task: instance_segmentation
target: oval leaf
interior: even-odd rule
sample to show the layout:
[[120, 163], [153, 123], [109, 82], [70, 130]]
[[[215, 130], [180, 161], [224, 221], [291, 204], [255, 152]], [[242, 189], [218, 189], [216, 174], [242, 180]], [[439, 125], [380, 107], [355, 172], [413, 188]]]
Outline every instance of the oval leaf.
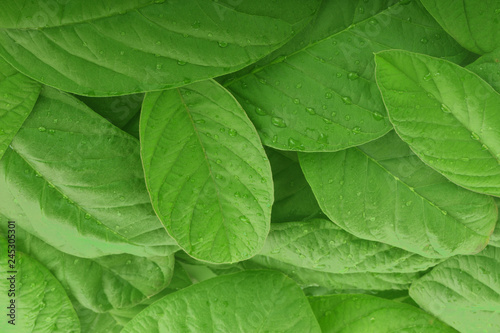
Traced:
[[406, 304], [376, 297], [368, 295], [350, 295], [342, 294], [308, 298], [314, 313], [324, 333], [343, 332], [355, 333], [378, 332], [433, 333], [457, 333], [454, 329], [448, 326], [416, 307]]
[[11, 147], [0, 162], [0, 211], [9, 218], [17, 221], [22, 228], [63, 252], [85, 258], [99, 257], [104, 255], [126, 253], [144, 256], [167, 255], [178, 249], [173, 239], [168, 235], [153, 211], [145, 185], [140, 159], [138, 140], [118, 129], [73, 97], [47, 87], [41, 94], [31, 114], [12, 142]]
[[126, 325], [122, 333], [158, 331], [165, 332], [229, 332], [242, 331], [246, 332], [259, 331], [292, 332], [321, 332], [302, 291], [294, 282], [281, 273], [262, 270], [242, 272], [218, 277], [205, 281], [169, 295], [147, 308]]
[[239, 261], [255, 255], [261, 248], [269, 229], [271, 205], [273, 201], [273, 188], [270, 166], [255, 129], [239, 105], [229, 93], [214, 81], [205, 81], [181, 88], [147, 94], [143, 106], [140, 125], [141, 151], [146, 180], [154, 208], [169, 233], [187, 253], [196, 258], [217, 263]]
[[459, 256], [451, 258], [434, 268], [430, 273], [413, 283], [410, 290], [410, 296], [424, 309], [455, 328], [461, 332], [474, 333], [489, 333], [500, 332], [500, 248], [490, 247], [475, 256]]
[[260, 63], [249, 71], [245, 70], [232, 76], [233, 81], [229, 81], [225, 84], [239, 100], [258, 130], [265, 145], [282, 150], [315, 151], [336, 151], [365, 143], [382, 136], [390, 130], [391, 126], [375, 83], [373, 53], [384, 49], [401, 48], [438, 56], [445, 54], [449, 60], [462, 61], [466, 53], [453, 39], [449, 37], [417, 1], [399, 3], [394, 5], [394, 1], [371, 1], [360, 4], [352, 1], [324, 1], [312, 27]]
[[378, 84], [389, 113], [390, 119], [399, 135], [424, 162], [442, 174], [453, 182], [470, 190], [491, 195], [500, 196], [500, 115], [498, 111], [500, 104], [500, 94], [475, 74], [466, 69], [444, 60], [404, 51], [384, 51], [376, 55], [376, 72]]
[[393, 132], [376, 141], [359, 147], [333, 153], [300, 154], [300, 163], [322, 209], [329, 218], [345, 230], [361, 238], [386, 243], [431, 258], [443, 258], [458, 254], [469, 254], [477, 252], [486, 246], [497, 219], [497, 211], [492, 198], [463, 189], [450, 182], [420, 161], [411, 151], [409, 147]]
[[[202, 1], [128, 0], [116, 6], [111, 3], [105, 5], [97, 1], [77, 0], [68, 5], [59, 0], [48, 4], [38, 2], [9, 6], [2, 11], [2, 16], [8, 17], [0, 31], [0, 55], [21, 72], [46, 84], [63, 90], [83, 95], [96, 96], [117, 95], [170, 88], [232, 72], [252, 63], [279, 47], [289, 39], [311, 19], [319, 4], [318, 0], [309, 1], [291, 0], [284, 3], [270, 2], [265, 0], [241, 1]], [[35, 19], [24, 19], [31, 13]]]

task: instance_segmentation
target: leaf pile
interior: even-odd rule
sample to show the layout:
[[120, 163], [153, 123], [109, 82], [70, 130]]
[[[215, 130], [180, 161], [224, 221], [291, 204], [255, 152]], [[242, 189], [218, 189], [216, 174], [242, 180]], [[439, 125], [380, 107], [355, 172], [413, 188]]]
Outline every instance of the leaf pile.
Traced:
[[123, 0], [98, 1], [94, 0], [22, 0], [6, 4], [0, 13], [0, 234], [1, 258], [0, 301], [3, 307], [11, 303], [8, 252], [15, 237], [16, 326], [2, 318], [1, 332], [367, 332], [425, 332], [500, 333], [500, 229], [497, 225], [500, 196], [500, 0], [400, 0], [285, 0]]

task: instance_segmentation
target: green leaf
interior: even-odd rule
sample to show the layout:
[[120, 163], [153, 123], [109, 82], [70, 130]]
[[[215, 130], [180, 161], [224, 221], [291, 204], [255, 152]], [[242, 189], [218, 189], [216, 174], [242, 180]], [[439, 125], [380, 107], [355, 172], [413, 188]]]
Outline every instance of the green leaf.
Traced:
[[[48, 332], [75, 333], [80, 332], [80, 324], [72, 304], [62, 286], [44, 266], [34, 259], [19, 251], [15, 252], [15, 260], [9, 261], [15, 268], [10, 267], [7, 261], [7, 249], [12, 250], [11, 243], [15, 246], [15, 242], [9, 242], [4, 238], [0, 236], [0, 243], [1, 253], [5, 256], [1, 261], [1, 272], [0, 287], [3, 292], [0, 295], [0, 301], [2, 305], [4, 314], [0, 324], [0, 331], [5, 332]], [[9, 309], [12, 303], [15, 308], [14, 310]], [[14, 318], [10, 317], [10, 313], [14, 313]], [[15, 241], [15, 234], [8, 233], [13, 236]], [[8, 320], [13, 320], [10, 324]], [[16, 273], [12, 273], [13, 269]]]
[[391, 132], [379, 140], [357, 147], [333, 153], [300, 154], [300, 163], [322, 209], [329, 218], [342, 228], [358, 237], [388, 244], [431, 258], [443, 258], [458, 254], [468, 254], [475, 253], [485, 247], [497, 220], [497, 210], [491, 197], [471, 192], [457, 186], [424, 164], [395, 133]]
[[0, 90], [3, 94], [0, 98], [0, 159], [1, 159], [19, 129], [30, 113], [38, 97], [41, 87], [41, 85], [18, 72], [0, 58]]
[[106, 119], [114, 125], [122, 129], [126, 127], [129, 122], [139, 114], [143, 100], [145, 94], [131, 94], [133, 95], [128, 95], [112, 97], [97, 97], [75, 96], [96, 112]]
[[480, 76], [484, 80], [489, 84], [498, 92], [500, 92], [500, 47], [493, 51], [482, 56], [472, 63], [467, 66], [466, 68], [474, 72]]
[[464, 47], [475, 53], [482, 54], [487, 53], [500, 46], [500, 21], [498, 17], [500, 13], [500, 1], [496, 0], [479, 1], [471, 0], [456, 1], [454, 0], [421, 0], [422, 3], [430, 13], [448, 33]]
[[260, 254], [299, 267], [333, 273], [362, 273], [366, 272], [381, 273], [395, 272], [400, 273], [411, 273], [425, 270], [437, 264], [441, 261], [428, 259], [406, 251], [381, 243], [363, 240], [355, 237], [341, 229], [328, 220], [314, 219], [306, 222], [296, 222], [273, 224], [265, 245]]
[[431, 272], [415, 282], [410, 288], [410, 296], [424, 309], [455, 328], [461, 332], [474, 333], [491, 333], [500, 332], [500, 248], [489, 247], [475, 256], [459, 256], [451, 258], [434, 268]]
[[31, 114], [12, 142], [11, 147], [0, 162], [0, 211], [9, 218], [17, 221], [22, 228], [63, 252], [85, 258], [99, 257], [104, 255], [125, 253], [143, 256], [168, 255], [177, 249], [153, 211], [145, 185], [139, 152], [139, 141], [115, 127], [72, 96], [47, 88], [41, 94]]
[[266, 152], [270, 162], [273, 175], [274, 193], [274, 202], [272, 208], [271, 222], [280, 222], [299, 221], [323, 214], [322, 213], [312, 191], [303, 174], [299, 164], [297, 155], [291, 151], [289, 154], [268, 148]]
[[[489, 245], [493, 246], [498, 247], [500, 248], [500, 224], [497, 220], [497, 223], [495, 229], [494, 228], [492, 235], [491, 233]], [[499, 198], [495, 198], [495, 201], [497, 205], [497, 208], [500, 204], [500, 200]], [[500, 221], [500, 216], [499, 219]]]
[[403, 290], [408, 289], [411, 283], [422, 275], [421, 273], [374, 273], [370, 272], [356, 273], [349, 273], [347, 272], [342, 274], [323, 272], [311, 269], [303, 268], [276, 260], [270, 257], [258, 255], [247, 261], [240, 263], [246, 269], [260, 269], [265, 268], [279, 271], [285, 274], [294, 280], [303, 288], [320, 286], [328, 290], [327, 294], [339, 290], [354, 289], [361, 290]]
[[142, 257], [125, 254], [110, 255], [90, 259], [78, 257], [62, 252], [23, 230], [17, 225], [16, 236], [17, 247], [39, 261], [56, 277], [66, 290], [78, 303], [95, 312], [104, 312], [113, 309], [127, 308], [138, 304], [163, 290], [170, 282], [174, 268], [174, 256], [154, 257]]
[[500, 103], [500, 94], [475, 74], [465, 69], [447, 61], [409, 52], [396, 50], [380, 52], [376, 56], [376, 69], [377, 81], [392, 122], [398, 134], [424, 162], [455, 183], [473, 191], [493, 195], [500, 196], [500, 126], [500, 114], [498, 110]]
[[311, 28], [307, 30], [269, 58], [261, 62], [250, 71], [245, 70], [234, 76], [225, 84], [240, 102], [257, 128], [265, 145], [282, 150], [323, 151], [335, 151], [362, 144], [382, 136], [390, 130], [391, 126], [375, 82], [373, 52], [388, 49], [406, 49], [443, 57], [459, 62], [466, 57], [466, 52], [450, 37], [440, 27], [417, 1], [396, 4], [392, 1], [372, 1], [368, 3], [329, 0], [324, 2]]
[[413, 306], [406, 304], [367, 295], [328, 295], [330, 296], [308, 297], [309, 301], [323, 332], [347, 332], [351, 333], [380, 332], [431, 333], [452, 333], [456, 331], [423, 311]]
[[204, 81], [181, 88], [147, 94], [143, 106], [140, 129], [142, 159], [148, 188], [154, 208], [169, 233], [188, 254], [201, 260], [219, 263], [240, 261], [256, 254], [261, 248], [269, 230], [271, 207], [273, 200], [273, 187], [269, 163], [254, 127], [234, 98], [223, 88], [214, 81]]
[[232, 332], [236, 330], [247, 331], [312, 332], [321, 332], [302, 291], [294, 282], [284, 275], [276, 272], [261, 270], [256, 270], [227, 275], [211, 279], [192, 286], [167, 296], [147, 308], [126, 325], [122, 333], [158, 331], [171, 332]]
[[[116, 0], [105, 4], [96, 0], [90, 1], [82, 0], [72, 1], [70, 5], [62, 2], [23, 2], [3, 9], [0, 18], [0, 55], [21, 72], [45, 84], [80, 95], [97, 96], [120, 95], [176, 87], [235, 71], [256, 61], [281, 46], [310, 21], [319, 4], [319, 0], [308, 1], [292, 0], [284, 3], [270, 2], [263, 0], [234, 2], [227, 0], [218, 1], [204, 0], [191, 2], [156, 0], [129, 0], [115, 6]], [[36, 19], [27, 19], [32, 16]]]

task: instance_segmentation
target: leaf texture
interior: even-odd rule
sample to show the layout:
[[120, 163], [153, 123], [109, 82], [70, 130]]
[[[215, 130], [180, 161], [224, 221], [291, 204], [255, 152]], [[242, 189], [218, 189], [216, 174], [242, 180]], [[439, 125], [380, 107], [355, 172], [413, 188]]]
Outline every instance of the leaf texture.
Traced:
[[19, 129], [30, 113], [37, 99], [41, 89], [41, 85], [18, 72], [9, 65], [2, 59], [0, 59], [0, 90], [3, 94], [0, 98], [0, 159], [1, 159]]
[[492, 198], [465, 190], [450, 182], [420, 161], [404, 143], [392, 132], [378, 140], [355, 148], [333, 153], [300, 154], [300, 163], [322, 209], [329, 218], [345, 230], [361, 238], [389, 244], [431, 258], [444, 258], [457, 254], [469, 254], [477, 252], [486, 246], [498, 215]]
[[466, 69], [444, 60], [404, 51], [395, 50], [381, 52], [376, 55], [376, 71], [377, 81], [392, 122], [398, 134], [424, 162], [455, 183], [470, 190], [496, 196], [500, 196], [500, 133], [498, 129], [500, 125], [500, 94], [475, 74]]
[[241, 103], [258, 130], [265, 145], [282, 150], [291, 150], [312, 152], [335, 151], [362, 144], [382, 136], [392, 129], [375, 83], [373, 53], [385, 49], [401, 48], [443, 57], [458, 62], [464, 59], [466, 52], [446, 34], [418, 2], [373, 1], [367, 2], [326, 0], [323, 3], [311, 28], [298, 36], [280, 50], [256, 65], [249, 71], [245, 70], [232, 76], [225, 84]]
[[[122, 333], [153, 331], [178, 332], [232, 332], [239, 328], [249, 331], [270, 331], [321, 332], [302, 291], [294, 282], [284, 275], [277, 272], [261, 270], [256, 270], [226, 275], [208, 280], [184, 289], [161, 299], [142, 312], [126, 325]], [[189, 316], [190, 313], [197, 313], [194, 317]]]
[[475, 53], [482, 54], [490, 52], [496, 48], [500, 47], [500, 21], [498, 18], [500, 11], [500, 0], [494, 0], [481, 1], [467, 0], [457, 1], [449, 0], [420, 0], [426, 8], [446, 31], [452, 36], [464, 47]]
[[152, 209], [144, 182], [139, 153], [139, 141], [118, 129], [74, 98], [47, 87], [41, 94], [31, 114], [14, 139], [11, 146], [0, 163], [0, 211], [9, 218], [17, 221], [22, 228], [63, 252], [85, 258], [99, 257], [104, 255], [125, 253], [144, 256], [167, 255], [178, 249], [173, 239], [169, 237]]
[[314, 297], [309, 297], [309, 301], [323, 332], [325, 333], [336, 332], [362, 333], [371, 332], [440, 333], [456, 333], [456, 331], [418, 308], [410, 305], [367, 295], [342, 295], [334, 295]]
[[58, 2], [49, 3], [22, 1], [5, 7], [1, 14], [3, 27], [0, 31], [0, 55], [21, 72], [47, 85], [82, 95], [95, 96], [120, 95], [176, 87], [238, 70], [256, 61], [282, 45], [307, 24], [317, 9], [320, 0], [306, 1], [292, 0], [282, 4], [263, 0], [234, 2], [226, 0], [216, 2], [208, 0], [192, 1], [134, 0], [106, 2], [77, 0], [68, 5]]
[[459, 256], [451, 258], [437, 266], [428, 274], [412, 284], [409, 295], [424, 309], [455, 328], [461, 332], [476, 333], [492, 333], [500, 331], [500, 248], [488, 246], [485, 250], [474, 256]]
[[255, 255], [261, 248], [269, 230], [271, 207], [273, 200], [273, 186], [270, 166], [255, 129], [239, 105], [229, 93], [214, 81], [204, 81], [181, 88], [147, 94], [143, 106], [140, 129], [142, 159], [148, 188], [155, 210], [169, 233], [188, 254], [198, 259], [217, 263], [241, 261]]

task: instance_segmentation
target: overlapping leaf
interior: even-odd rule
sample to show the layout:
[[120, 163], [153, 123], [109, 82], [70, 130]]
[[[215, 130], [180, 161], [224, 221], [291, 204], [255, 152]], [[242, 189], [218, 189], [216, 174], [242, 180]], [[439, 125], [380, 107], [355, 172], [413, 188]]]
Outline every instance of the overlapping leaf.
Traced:
[[[48, 332], [75, 333], [80, 332], [80, 322], [64, 289], [52, 274], [42, 265], [34, 259], [21, 252], [14, 250], [15, 258], [12, 262], [14, 266], [10, 267], [6, 259], [2, 258], [0, 267], [1, 271], [0, 287], [4, 291], [0, 295], [0, 300], [4, 307], [4, 317], [0, 322], [0, 330], [5, 333], [12, 332]], [[0, 236], [0, 248], [3, 255], [7, 256], [7, 240]], [[14, 307], [13, 312], [8, 308], [12, 303]], [[13, 313], [13, 317], [6, 315]], [[7, 320], [13, 320], [10, 324]]]
[[[208, 280], [184, 289], [161, 299], [143, 311], [125, 326], [123, 333], [152, 331], [185, 332], [234, 332], [238, 327], [248, 331], [270, 331], [321, 332], [302, 291], [294, 282], [284, 275], [277, 272], [261, 270], [256, 270], [226, 275]], [[190, 316], [193, 312], [197, 316]]]
[[19, 4], [6, 6], [0, 15], [0, 55], [21, 72], [44, 83], [69, 92], [92, 96], [120, 95], [179, 86], [238, 70], [256, 61], [282, 45], [307, 24], [319, 6], [319, 0], [307, 1], [294, 0], [280, 3], [263, 0], [251, 1], [246, 0], [234, 2], [227, 0], [215, 1], [205, 0], [193, 1], [131, 0], [106, 2], [77, 0], [69, 5], [58, 0], [49, 3], [25, 1]]
[[168, 255], [177, 249], [174, 242], [168, 235], [153, 211], [146, 189], [139, 154], [139, 144], [136, 139], [118, 129], [74, 98], [47, 87], [41, 94], [31, 114], [12, 142], [11, 147], [0, 162], [0, 211], [9, 218], [17, 221], [22, 228], [63, 252], [85, 258], [99, 257], [104, 255], [126, 253], [145, 256]]
[[379, 273], [395, 272], [400, 273], [411, 273], [425, 270], [437, 264], [439, 260], [428, 259], [412, 253], [381, 243], [369, 241], [357, 238], [341, 229], [328, 220], [314, 219], [306, 222], [296, 222], [273, 224], [263, 249], [259, 254], [299, 267], [333, 273], [362, 273], [366, 272]]
[[500, 47], [492, 52], [486, 54], [479, 58], [475, 61], [467, 66], [466, 68], [476, 73], [487, 82], [498, 92], [500, 92]]
[[476, 53], [481, 54], [487, 53], [492, 51], [496, 48], [500, 47], [500, 21], [498, 17], [500, 13], [500, 1], [496, 0], [479, 1], [471, 0], [456, 1], [452, 0], [420, 0], [425, 7], [448, 33], [452, 36], [464, 47]]
[[41, 85], [18, 72], [9, 65], [2, 59], [0, 59], [0, 91], [2, 94], [0, 98], [0, 159], [1, 159], [17, 132], [31, 111], [36, 101], [40, 91]]
[[281, 150], [324, 151], [335, 151], [362, 144], [382, 136], [389, 131], [391, 127], [375, 83], [373, 53], [384, 49], [399, 48], [440, 56], [460, 63], [467, 54], [439, 26], [417, 1], [396, 3], [392, 1], [353, 2], [328, 0], [324, 1], [312, 26], [302, 34], [253, 68], [232, 76], [226, 85], [238, 99], [259, 131], [264, 144]]
[[255, 129], [239, 105], [229, 93], [214, 81], [203, 81], [182, 88], [147, 94], [143, 106], [140, 129], [142, 159], [148, 188], [155, 210], [170, 234], [188, 254], [201, 260], [219, 263], [240, 261], [255, 255], [261, 248], [269, 229], [273, 190], [270, 166]]
[[442, 258], [457, 254], [468, 254], [475, 253], [485, 247], [496, 223], [497, 211], [492, 198], [465, 190], [450, 182], [420, 161], [405, 143], [400, 140], [395, 133], [391, 132], [379, 140], [357, 147], [334, 153], [299, 154], [300, 163], [322, 209], [329, 218], [344, 229], [361, 238], [386, 243], [431, 258]]
[[378, 84], [389, 113], [391, 121], [400, 137], [409, 144], [413, 151], [426, 163], [456, 184], [477, 192], [498, 196], [500, 195], [500, 114], [498, 110], [500, 106], [500, 94], [474, 73], [447, 61], [427, 56], [404, 51], [383, 51], [376, 55], [377, 68], [376, 72]]
[[345, 332], [354, 333], [377, 332], [434, 333], [457, 333], [454, 329], [446, 325], [430, 315], [419, 309], [410, 305], [380, 298], [367, 295], [352, 295], [334, 295], [314, 297], [309, 297], [309, 301], [323, 332]]
[[415, 282], [410, 289], [410, 295], [421, 307], [455, 328], [461, 332], [474, 333], [492, 333], [500, 331], [500, 248], [488, 246], [485, 250], [475, 256], [459, 256], [451, 258], [434, 268], [431, 272]]

